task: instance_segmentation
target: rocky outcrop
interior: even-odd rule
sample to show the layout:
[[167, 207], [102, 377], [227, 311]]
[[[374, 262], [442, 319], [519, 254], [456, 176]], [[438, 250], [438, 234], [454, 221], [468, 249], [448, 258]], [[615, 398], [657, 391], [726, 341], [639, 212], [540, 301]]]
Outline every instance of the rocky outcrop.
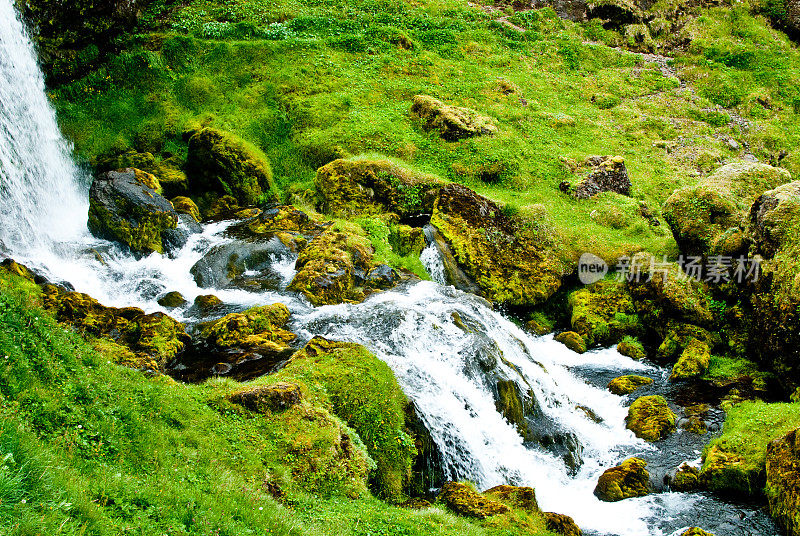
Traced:
[[607, 387], [610, 392], [619, 396], [630, 394], [642, 387], [653, 383], [653, 379], [641, 376], [633, 375], [626, 375], [614, 379], [610, 381]]
[[636, 436], [647, 441], [657, 441], [665, 438], [676, 429], [677, 416], [669, 407], [666, 400], [660, 396], [643, 396], [634, 401], [629, 410], [626, 420], [627, 428], [634, 432]]
[[563, 536], [582, 536], [583, 533], [571, 517], [561, 514], [549, 512], [544, 512], [543, 515], [545, 522], [545, 526], [547, 530]]
[[663, 209], [664, 217], [670, 227], [682, 253], [691, 256], [725, 255], [734, 256], [747, 252], [747, 245], [745, 229], [748, 210], [755, 199], [763, 192], [790, 181], [792, 176], [785, 170], [758, 163], [744, 162], [724, 166], [696, 185], [678, 190], [667, 199]]
[[275, 195], [271, 166], [266, 156], [259, 149], [230, 133], [211, 128], [201, 128], [190, 137], [188, 146], [187, 169], [190, 190], [201, 192], [216, 192], [220, 195], [231, 195], [242, 206], [250, 206], [266, 200], [274, 199]]
[[588, 168], [584, 177], [574, 183], [567, 181], [561, 182], [560, 189], [578, 199], [587, 199], [603, 192], [614, 192], [626, 196], [630, 196], [631, 183], [623, 156], [596, 156], [588, 158], [582, 165], [577, 167], [576, 172]]
[[467, 484], [455, 482], [447, 482], [441, 489], [438, 500], [444, 504], [455, 513], [468, 517], [483, 519], [493, 516], [510, 512], [510, 508], [502, 503], [485, 497], [477, 492]]
[[537, 305], [549, 298], [561, 285], [561, 278], [566, 269], [566, 263], [560, 258], [555, 237], [548, 233], [542, 221], [535, 221], [519, 216], [511, 217], [506, 215], [497, 204], [461, 185], [451, 184], [442, 188], [434, 208], [431, 222], [439, 231], [450, 247], [457, 262], [466, 274], [478, 287], [484, 297], [492, 301], [521, 306]]
[[766, 492], [769, 504], [770, 513], [786, 531], [789, 536], [800, 536], [800, 430], [793, 430], [785, 436], [770, 443], [767, 448], [766, 469]]
[[275, 411], [282, 411], [300, 403], [302, 399], [302, 392], [300, 388], [297, 384], [284, 382], [279, 382], [273, 385], [258, 387], [248, 390], [235, 393], [228, 396], [227, 399], [233, 403], [238, 404], [252, 411], [260, 413], [267, 413]]
[[325, 214], [344, 217], [362, 214], [377, 214], [389, 212], [405, 217], [431, 213], [438, 192], [444, 183], [435, 176], [420, 173], [393, 161], [386, 159], [353, 158], [335, 160], [318, 169], [315, 181], [318, 199], [318, 209]]
[[630, 458], [618, 466], [607, 470], [601, 475], [593, 494], [604, 502], [615, 502], [629, 498], [645, 496], [651, 492], [649, 473], [646, 468], [647, 464], [644, 460], [637, 458]]
[[494, 134], [497, 130], [491, 118], [481, 115], [477, 112], [468, 108], [457, 107], [446, 104], [432, 97], [424, 95], [415, 95], [410, 112], [412, 118], [420, 123], [424, 131], [436, 131], [443, 139], [451, 142], [477, 136]]
[[133, 168], [122, 170], [103, 173], [95, 179], [90, 190], [90, 204], [88, 224], [92, 233], [101, 238], [117, 241], [127, 246], [136, 253], [145, 254], [155, 252], [164, 253], [169, 239], [168, 231], [175, 229], [178, 222], [178, 216], [171, 203], [159, 194], [160, 185], [154, 176]]

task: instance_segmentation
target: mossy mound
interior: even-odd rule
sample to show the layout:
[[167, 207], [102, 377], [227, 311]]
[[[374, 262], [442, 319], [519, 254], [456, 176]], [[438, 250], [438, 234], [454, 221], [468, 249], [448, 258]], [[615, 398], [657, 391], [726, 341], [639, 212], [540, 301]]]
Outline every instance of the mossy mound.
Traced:
[[747, 212], [754, 200], [763, 192], [774, 188], [791, 180], [791, 175], [785, 170], [758, 163], [743, 162], [724, 166], [695, 186], [682, 188], [671, 195], [665, 204], [663, 212], [682, 253], [693, 256], [714, 255], [739, 255], [747, 250], [744, 230]]
[[406, 217], [432, 212], [437, 193], [444, 183], [434, 176], [421, 173], [388, 159], [359, 157], [351, 159], [341, 159], [328, 163], [317, 171], [315, 182], [318, 199], [318, 209], [325, 214], [343, 217], [365, 214], [378, 214], [390, 212]]
[[563, 536], [582, 536], [583, 533], [571, 517], [561, 514], [549, 512], [544, 512], [545, 526], [547, 530]]
[[647, 353], [642, 344], [636, 339], [629, 337], [625, 337], [617, 346], [617, 351], [622, 355], [637, 360], [641, 360], [647, 358]]
[[212, 192], [233, 196], [241, 206], [251, 206], [267, 200], [274, 200], [276, 192], [269, 160], [258, 148], [230, 133], [211, 128], [203, 128], [193, 134], [189, 140], [187, 163], [187, 170], [191, 190], [199, 193]]
[[152, 175], [133, 168], [108, 172], [97, 177], [91, 186], [88, 224], [90, 231], [98, 237], [117, 241], [127, 245], [133, 252], [145, 254], [155, 252], [164, 253], [167, 242], [167, 232], [177, 226], [178, 217], [171, 203], [156, 192], [161, 188], [156, 178]]
[[581, 354], [585, 353], [587, 350], [587, 346], [583, 337], [578, 333], [571, 331], [566, 331], [555, 336], [554, 340], [561, 343], [574, 352]]
[[459, 265], [480, 289], [484, 297], [492, 301], [521, 306], [532, 306], [542, 303], [555, 293], [561, 285], [561, 278], [566, 269], [566, 263], [560, 258], [554, 236], [549, 234], [543, 222], [525, 218], [521, 216], [508, 217], [497, 204], [463, 186], [451, 184], [442, 189], [436, 203], [431, 221], [449, 245]]
[[622, 283], [608, 280], [604, 280], [573, 292], [569, 297], [569, 305], [571, 309], [571, 323], [572, 329], [584, 338], [588, 347], [610, 345], [618, 342], [626, 336], [637, 336], [643, 331], [639, 324], [632, 299]]
[[767, 446], [766, 469], [766, 492], [769, 504], [770, 513], [786, 531], [789, 536], [795, 536], [800, 535], [800, 430], [794, 430], [782, 438], [772, 442]]
[[406, 410], [408, 402], [390, 368], [361, 345], [330, 341], [316, 336], [293, 356], [285, 368], [270, 378], [270, 381], [278, 380], [307, 386], [310, 398], [328, 408], [357, 432], [377, 466], [371, 477], [373, 488], [380, 497], [392, 500], [401, 499], [412, 482], [414, 460], [418, 454], [414, 436], [407, 431]]
[[499, 485], [484, 491], [483, 495], [512, 507], [521, 509], [530, 512], [538, 512], [539, 508], [534, 488], [528, 487], [522, 487], [507, 485]]
[[205, 343], [215, 350], [222, 352], [233, 362], [253, 359], [253, 354], [263, 356], [281, 355], [290, 350], [290, 344], [296, 338], [295, 334], [283, 329], [289, 319], [291, 314], [284, 304], [277, 303], [273, 305], [253, 307], [241, 313], [231, 313], [220, 319], [201, 326], [201, 333]]
[[477, 492], [474, 488], [467, 484], [455, 482], [447, 482], [441, 489], [438, 500], [454, 512], [460, 515], [482, 519], [497, 515], [508, 513], [512, 510], [503, 503], [485, 497]]
[[[702, 356], [704, 352], [703, 347], [710, 350], [718, 346], [721, 342], [719, 334], [691, 324], [668, 322], [665, 336], [657, 350], [657, 354], [660, 359], [666, 362], [671, 362], [679, 359], [688, 348], [692, 347], [693, 351], [686, 356], [689, 357], [698, 353]], [[707, 371], [708, 364], [704, 365]]]
[[673, 367], [670, 377], [670, 381], [685, 380], [697, 378], [703, 375], [708, 371], [711, 357], [709, 346], [705, 343], [695, 339], [688, 344], [681, 354], [677, 362]]
[[697, 468], [684, 463], [670, 481], [670, 487], [673, 491], [682, 492], [694, 492], [701, 489], [700, 478], [700, 470]]
[[183, 352], [190, 339], [181, 323], [162, 313], [145, 314], [141, 309], [130, 307], [121, 309], [103, 306], [89, 295], [76, 292], [68, 292], [52, 285], [43, 285], [42, 306], [54, 313], [57, 321], [71, 325], [90, 335], [106, 338], [129, 349], [133, 354], [120, 354], [120, 358], [126, 366], [155, 371], [163, 371], [165, 366]]
[[278, 382], [278, 383], [262, 387], [257, 387], [228, 395], [228, 400], [258, 413], [266, 413], [285, 410], [300, 403], [303, 397], [300, 386], [296, 384], [284, 382]]
[[669, 407], [666, 400], [660, 396], [643, 396], [634, 401], [629, 410], [626, 420], [627, 428], [634, 432], [636, 436], [647, 441], [657, 441], [665, 438], [673, 432], [676, 426], [677, 416]]
[[733, 496], [758, 497], [762, 494], [765, 482], [764, 462], [745, 458], [733, 452], [726, 451], [724, 445], [712, 444], [704, 454], [703, 464], [700, 477], [702, 485], [712, 491], [725, 495]]
[[653, 383], [653, 379], [641, 376], [633, 375], [626, 375], [614, 379], [610, 381], [607, 387], [610, 392], [619, 396], [630, 394], [642, 387]]
[[497, 130], [491, 118], [482, 115], [471, 109], [447, 105], [432, 97], [425, 95], [415, 95], [410, 112], [412, 118], [420, 122], [424, 131], [435, 131], [444, 139], [448, 141], [455, 141], [476, 136], [494, 134]]
[[604, 502], [615, 502], [629, 498], [645, 496], [651, 492], [649, 473], [646, 468], [647, 464], [644, 460], [637, 458], [630, 458], [618, 466], [606, 470], [600, 477], [593, 494]]

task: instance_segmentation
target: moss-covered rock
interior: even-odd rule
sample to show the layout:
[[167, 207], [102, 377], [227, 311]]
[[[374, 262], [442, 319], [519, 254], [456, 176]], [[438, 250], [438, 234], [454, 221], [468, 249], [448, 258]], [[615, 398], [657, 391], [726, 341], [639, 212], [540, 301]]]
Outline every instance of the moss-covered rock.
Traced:
[[227, 399], [232, 402], [243, 406], [252, 411], [263, 413], [268, 413], [274, 411], [281, 411], [287, 409], [300, 403], [302, 399], [302, 392], [300, 386], [294, 383], [282, 382], [266, 386], [253, 388], [228, 395]]
[[700, 470], [697, 468], [684, 463], [672, 478], [670, 482], [670, 487], [673, 491], [682, 492], [694, 492], [701, 489], [700, 478]]
[[617, 346], [617, 351], [622, 355], [637, 360], [641, 360], [647, 358], [647, 353], [643, 345], [636, 339], [629, 337], [625, 337]]
[[439, 178], [418, 172], [389, 159], [358, 158], [341, 159], [328, 163], [317, 171], [315, 182], [318, 198], [318, 209], [325, 214], [346, 217], [362, 214], [376, 214], [392, 212], [404, 217], [413, 216], [425, 213], [431, 213], [438, 191], [445, 184]]
[[193, 134], [189, 140], [187, 167], [190, 189], [199, 193], [211, 191], [234, 197], [241, 206], [255, 205], [266, 200], [275, 200], [276, 194], [271, 167], [266, 155], [256, 147], [230, 133], [211, 128], [203, 128]]
[[[705, 329], [695, 325], [671, 322], [668, 322], [666, 335], [657, 350], [657, 356], [662, 360], [666, 362], [671, 362], [679, 359], [690, 346], [694, 348], [694, 352], [698, 352], [703, 353], [703, 346], [705, 346], [709, 351], [719, 345], [721, 341], [719, 334]], [[694, 354], [690, 353], [689, 357]], [[706, 363], [706, 371], [708, 366]]]
[[626, 422], [627, 428], [634, 432], [637, 437], [650, 441], [657, 441], [665, 438], [676, 429], [677, 416], [668, 406], [666, 399], [657, 396], [643, 396], [634, 401], [629, 410]]
[[714, 536], [714, 535], [694, 526], [693, 528], [688, 529], [680, 536]]
[[770, 443], [767, 448], [766, 467], [766, 492], [769, 504], [770, 513], [786, 531], [789, 536], [800, 536], [800, 430], [794, 430], [785, 436]]
[[180, 307], [186, 304], [187, 302], [183, 295], [176, 291], [171, 291], [166, 294], [158, 299], [158, 304], [164, 307], [171, 308], [175, 308]]
[[463, 186], [451, 184], [442, 189], [436, 203], [431, 221], [449, 245], [459, 265], [480, 289], [483, 296], [491, 301], [523, 306], [533, 306], [541, 303], [553, 295], [561, 285], [561, 278], [568, 266], [561, 257], [555, 237], [548, 232], [543, 222], [518, 215], [512, 218], [504, 214], [497, 204]]
[[614, 379], [610, 381], [607, 387], [610, 392], [617, 395], [625, 395], [630, 394], [642, 387], [653, 383], [653, 379], [646, 377], [634, 375], [626, 375]]
[[183, 196], [179, 196], [170, 200], [176, 212], [189, 215], [196, 222], [201, 222], [201, 217], [199, 209], [195, 203], [190, 198]]
[[629, 498], [645, 496], [651, 492], [649, 473], [646, 468], [647, 464], [644, 460], [637, 458], [630, 458], [618, 466], [606, 470], [600, 477], [593, 494], [604, 502], [615, 502]]
[[176, 157], [161, 159], [156, 158], [152, 153], [147, 152], [141, 153], [134, 151], [128, 151], [120, 153], [112, 153], [100, 156], [94, 163], [97, 172], [104, 172], [128, 168], [135, 168], [154, 175], [158, 180], [161, 189], [159, 193], [168, 197], [184, 195], [188, 189], [188, 184], [186, 176], [182, 170], [183, 162]]
[[477, 492], [474, 488], [467, 484], [455, 482], [447, 482], [443, 486], [439, 495], [438, 500], [444, 504], [455, 513], [468, 517], [483, 519], [493, 516], [507, 513], [511, 511], [509, 507], [502, 503], [485, 497]]
[[156, 192], [160, 187], [156, 178], [152, 175], [133, 168], [123, 170], [107, 172], [97, 177], [91, 186], [88, 225], [92, 233], [99, 237], [121, 242], [137, 253], [165, 252], [167, 231], [177, 227], [178, 216], [170, 202]]
[[205, 295], [200, 295], [195, 298], [194, 305], [202, 315], [208, 314], [221, 308], [224, 304], [217, 296], [210, 294]]
[[253, 307], [241, 313], [231, 313], [218, 320], [202, 325], [201, 332], [206, 343], [218, 349], [230, 352], [237, 350], [243, 353], [280, 354], [290, 349], [291, 342], [296, 338], [295, 334], [283, 329], [291, 315], [285, 305], [278, 303], [270, 305]]
[[561, 343], [574, 352], [581, 354], [586, 352], [587, 348], [585, 340], [578, 333], [571, 331], [568, 331], [557, 334], [554, 339]]
[[638, 321], [633, 301], [624, 285], [620, 282], [608, 280], [602, 280], [592, 285], [584, 287], [570, 294], [568, 303], [571, 309], [571, 323], [572, 329], [583, 337], [588, 347], [609, 345], [620, 341], [626, 336], [637, 336], [643, 331]]
[[791, 175], [785, 170], [758, 163], [743, 162], [724, 166], [698, 184], [678, 190], [666, 201], [663, 212], [682, 253], [693, 256], [714, 255], [737, 255], [746, 252], [745, 228], [747, 212], [754, 200], [763, 192], [774, 188], [791, 180]]
[[571, 517], [561, 514], [549, 512], [544, 512], [543, 515], [545, 522], [545, 526], [547, 530], [563, 536], [582, 536], [583, 533]]
[[750, 497], [759, 497], [763, 492], [765, 481], [765, 469], [762, 461], [748, 459], [736, 453], [727, 451], [724, 444], [712, 444], [704, 454], [700, 478], [702, 486], [710, 490], [724, 495]]
[[107, 338], [116, 343], [129, 349], [132, 354], [117, 354], [124, 365], [136, 368], [162, 372], [166, 365], [182, 353], [190, 341], [183, 324], [162, 313], [145, 314], [141, 309], [131, 307], [125, 308], [105, 307], [89, 295], [76, 292], [68, 292], [52, 285], [43, 285], [43, 307], [53, 312], [58, 321], [71, 325], [90, 335]]
[[410, 112], [413, 119], [420, 122], [425, 131], [435, 131], [444, 139], [448, 141], [455, 141], [476, 136], [494, 134], [497, 130], [491, 118], [482, 115], [471, 109], [447, 105], [432, 97], [424, 95], [415, 95]]
[[704, 342], [694, 339], [686, 346], [672, 370], [670, 377], [670, 381], [685, 380], [697, 378], [703, 375], [708, 371], [710, 362], [710, 350], [708, 345]]
[[401, 224], [390, 228], [390, 234], [388, 240], [394, 252], [401, 256], [408, 256], [410, 255], [419, 256], [426, 247], [426, 243], [425, 234], [422, 228]]
[[614, 192], [626, 196], [630, 195], [631, 184], [624, 158], [620, 156], [595, 156], [589, 158], [574, 170], [578, 172], [588, 168], [588, 171], [584, 171], [582, 177], [574, 184], [569, 181], [562, 182], [560, 186], [561, 190], [579, 199], [587, 199], [603, 192]]
[[483, 495], [496, 500], [514, 508], [518, 508], [530, 512], [538, 512], [539, 508], [534, 488], [528, 487], [522, 487], [507, 485], [499, 485], [484, 491]]

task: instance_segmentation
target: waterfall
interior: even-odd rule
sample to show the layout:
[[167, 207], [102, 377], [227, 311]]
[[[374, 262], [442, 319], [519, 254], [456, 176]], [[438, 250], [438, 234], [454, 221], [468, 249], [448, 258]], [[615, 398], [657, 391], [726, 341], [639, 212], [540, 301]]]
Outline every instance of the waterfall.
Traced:
[[70, 155], [71, 148], [59, 130], [54, 112], [46, 96], [43, 76], [38, 65], [33, 45], [13, 5], [12, 0], [0, 0], [0, 200], [0, 243], [13, 252], [22, 252], [49, 246], [55, 242], [74, 238], [84, 232], [88, 204], [82, 191], [85, 181]]

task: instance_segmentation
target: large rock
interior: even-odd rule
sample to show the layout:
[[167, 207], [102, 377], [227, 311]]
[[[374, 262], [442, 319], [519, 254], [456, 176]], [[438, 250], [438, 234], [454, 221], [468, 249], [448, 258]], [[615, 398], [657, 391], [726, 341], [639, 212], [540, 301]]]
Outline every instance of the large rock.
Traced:
[[98, 237], [121, 242], [137, 253], [164, 252], [168, 236], [165, 232], [177, 228], [178, 216], [171, 203], [159, 194], [160, 185], [154, 176], [133, 168], [103, 173], [95, 179], [90, 189], [89, 230]]
[[593, 494], [601, 500], [607, 502], [615, 502], [629, 498], [645, 496], [651, 492], [649, 474], [646, 468], [646, 462], [638, 458], [632, 458], [625, 461], [619, 466], [606, 470], [600, 477]]
[[414, 119], [420, 122], [425, 131], [435, 131], [444, 139], [448, 141], [455, 141], [481, 135], [490, 135], [495, 133], [497, 129], [490, 118], [482, 115], [471, 109], [447, 105], [432, 97], [424, 95], [416, 95], [413, 100], [410, 113]]
[[559, 257], [555, 238], [542, 229], [538, 222], [505, 215], [497, 204], [461, 185], [450, 184], [442, 188], [435, 206], [431, 222], [439, 231], [449, 245], [459, 265], [480, 289], [483, 296], [492, 301], [521, 306], [541, 304], [556, 292], [561, 285], [561, 278], [566, 269], [566, 263]]
[[745, 231], [747, 212], [754, 200], [763, 192], [774, 188], [791, 180], [791, 175], [785, 170], [758, 163], [743, 162], [724, 166], [696, 185], [678, 190], [667, 199], [663, 211], [664, 217], [670, 227], [682, 253], [691, 256], [718, 255], [738, 255], [746, 251], [747, 245]]
[[347, 217], [359, 214], [375, 214], [392, 212], [404, 217], [431, 213], [437, 193], [444, 183], [435, 176], [419, 173], [407, 167], [387, 159], [354, 158], [335, 160], [318, 169], [315, 182], [318, 198], [318, 207], [321, 212], [331, 215]]
[[242, 206], [255, 205], [262, 201], [274, 199], [275, 195], [272, 172], [268, 159], [259, 149], [230, 133], [211, 128], [203, 128], [193, 134], [189, 140], [187, 162], [187, 169], [191, 189], [202, 193], [210, 191], [233, 196]]
[[670, 487], [673, 491], [682, 492], [695, 492], [701, 489], [700, 478], [700, 470], [697, 468], [684, 463], [676, 472], [670, 482]]
[[631, 183], [623, 156], [600, 156], [588, 158], [580, 168], [588, 167], [589, 171], [577, 183], [573, 184], [567, 181], [561, 183], [560, 189], [578, 199], [587, 199], [603, 192], [614, 192], [626, 196], [630, 196]]
[[704, 454], [700, 477], [700, 482], [703, 487], [720, 494], [736, 497], [757, 497], [761, 496], [765, 481], [763, 461], [748, 459], [726, 449], [724, 445], [714, 444]]
[[785, 436], [770, 443], [767, 448], [766, 469], [766, 492], [769, 504], [770, 513], [786, 531], [789, 536], [800, 536], [800, 430], [794, 430]]
[[626, 420], [627, 428], [634, 432], [637, 437], [653, 442], [666, 438], [676, 429], [677, 416], [669, 407], [666, 400], [660, 396], [643, 396], [634, 401], [629, 410]]
[[509, 512], [510, 508], [502, 503], [485, 497], [477, 492], [467, 484], [455, 482], [447, 482], [441, 489], [439, 500], [456, 513], [465, 516], [481, 519]]

